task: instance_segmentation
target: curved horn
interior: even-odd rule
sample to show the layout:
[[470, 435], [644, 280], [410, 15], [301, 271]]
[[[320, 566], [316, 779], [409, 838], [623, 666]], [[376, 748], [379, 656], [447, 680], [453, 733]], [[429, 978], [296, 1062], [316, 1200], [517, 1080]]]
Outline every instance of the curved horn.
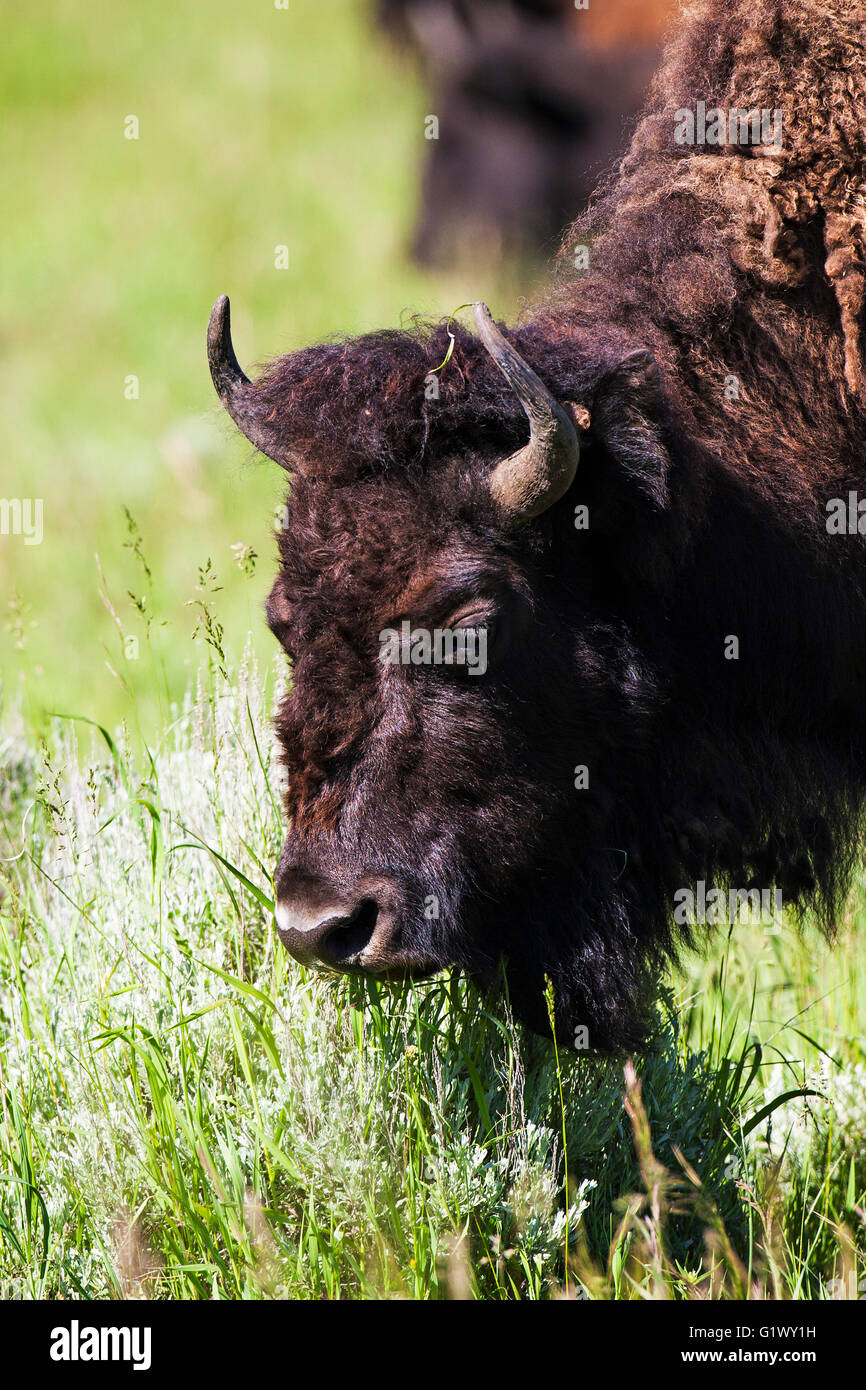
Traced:
[[255, 402], [253, 385], [241, 369], [236, 357], [231, 339], [229, 298], [222, 294], [214, 304], [208, 325], [207, 342], [208, 361], [214, 386], [226, 411], [243, 434], [258, 450], [278, 463], [285, 462], [275, 451], [275, 442], [262, 417], [262, 406]]
[[478, 302], [474, 305], [475, 320], [479, 336], [498, 367], [514, 390], [529, 420], [530, 438], [529, 443], [499, 463], [491, 475], [490, 486], [495, 500], [516, 521], [528, 520], [539, 515], [565, 494], [574, 479], [579, 460], [580, 444], [572, 419], [498, 329], [484, 303]]

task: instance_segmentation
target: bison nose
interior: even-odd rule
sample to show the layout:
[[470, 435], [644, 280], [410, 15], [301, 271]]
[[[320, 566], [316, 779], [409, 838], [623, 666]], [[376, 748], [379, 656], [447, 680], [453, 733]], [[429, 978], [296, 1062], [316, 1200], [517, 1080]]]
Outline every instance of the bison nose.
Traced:
[[308, 890], [281, 891], [275, 910], [276, 923], [281, 940], [293, 957], [303, 964], [323, 964], [335, 969], [372, 971], [388, 969], [390, 949], [396, 926], [393, 915], [373, 893], [360, 894], [349, 898]]

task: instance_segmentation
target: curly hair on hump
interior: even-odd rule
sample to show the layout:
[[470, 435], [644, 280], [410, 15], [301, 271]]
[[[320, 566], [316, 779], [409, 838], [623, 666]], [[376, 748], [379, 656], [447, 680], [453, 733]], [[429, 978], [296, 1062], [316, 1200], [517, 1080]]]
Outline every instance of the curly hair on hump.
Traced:
[[[650, 318], [661, 328], [693, 336], [695, 352], [713, 319], [723, 320], [746, 285], [753, 292], [756, 318], [763, 317], [772, 292], [797, 290], [823, 269], [833, 288], [842, 334], [842, 373], [849, 394], [861, 395], [864, 384], [860, 321], [866, 287], [866, 11], [861, 0], [700, 0], [688, 5], [667, 46], [630, 149], [617, 172], [566, 238], [563, 257], [579, 242], [592, 241], [594, 269], [615, 279], [617, 293], [610, 305], [623, 321]], [[677, 144], [672, 136], [678, 113], [700, 101], [719, 110], [780, 112], [783, 137], [779, 144], [743, 146], [725, 139], [718, 146]], [[776, 328], [785, 336], [785, 309], [779, 305]]]

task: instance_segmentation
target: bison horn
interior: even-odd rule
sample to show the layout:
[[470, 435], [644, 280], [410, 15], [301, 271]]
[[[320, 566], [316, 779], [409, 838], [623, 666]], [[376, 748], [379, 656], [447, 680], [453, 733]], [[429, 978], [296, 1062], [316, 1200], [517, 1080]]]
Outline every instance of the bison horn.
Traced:
[[222, 294], [214, 304], [209, 321], [207, 339], [208, 360], [213, 383], [224, 407], [241, 432], [262, 453], [279, 463], [285, 462], [275, 451], [273, 432], [266, 427], [261, 406], [255, 399], [255, 389], [240, 367], [233, 348], [231, 338], [229, 298]]
[[498, 367], [514, 390], [529, 420], [530, 440], [526, 445], [500, 462], [491, 474], [490, 487], [495, 500], [514, 521], [528, 520], [538, 516], [565, 494], [574, 479], [579, 461], [580, 447], [574, 424], [564, 407], [557, 402], [537, 376], [500, 332], [484, 303], [478, 302], [474, 306], [475, 322], [482, 341]]

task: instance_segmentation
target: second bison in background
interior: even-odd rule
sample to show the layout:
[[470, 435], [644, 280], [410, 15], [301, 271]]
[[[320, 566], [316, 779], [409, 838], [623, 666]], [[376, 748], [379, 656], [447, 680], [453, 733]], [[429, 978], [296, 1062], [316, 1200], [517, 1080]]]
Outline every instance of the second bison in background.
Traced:
[[577, 10], [573, 0], [380, 0], [379, 17], [390, 33], [419, 57], [429, 86], [429, 111], [436, 121], [426, 151], [412, 252], [420, 262], [438, 264], [502, 250], [536, 256], [550, 252], [564, 225], [586, 201], [597, 179], [622, 152], [658, 61], [664, 27], [674, 8], [674, 0], [614, 0]]

